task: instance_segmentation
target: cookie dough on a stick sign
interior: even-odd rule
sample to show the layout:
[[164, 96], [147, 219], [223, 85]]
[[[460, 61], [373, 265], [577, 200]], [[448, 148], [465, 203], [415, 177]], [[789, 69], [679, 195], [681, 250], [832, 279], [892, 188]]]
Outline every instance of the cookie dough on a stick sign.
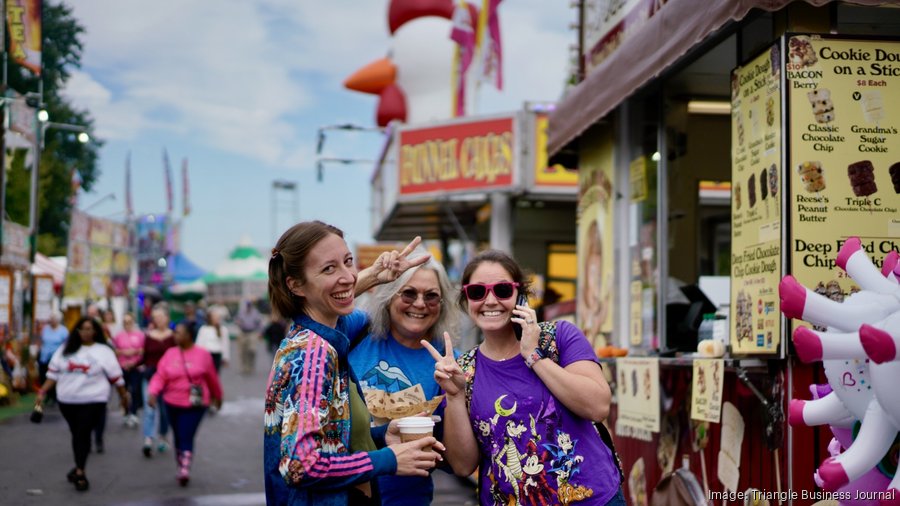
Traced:
[[731, 316], [730, 341], [732, 354], [780, 354], [781, 319], [777, 307], [778, 299], [777, 286], [782, 276], [781, 257], [783, 195], [781, 90], [781, 54], [779, 46], [775, 45], [732, 72], [732, 209]]
[[788, 167], [790, 171], [790, 228], [791, 272], [804, 286], [816, 287], [816, 291], [841, 302], [855, 287], [835, 262], [839, 247], [848, 236], [862, 237], [863, 246], [879, 267], [888, 251], [900, 247], [900, 106], [900, 42], [893, 40], [862, 40], [829, 36], [795, 34], [786, 36], [785, 64], [789, 107], [789, 135]]

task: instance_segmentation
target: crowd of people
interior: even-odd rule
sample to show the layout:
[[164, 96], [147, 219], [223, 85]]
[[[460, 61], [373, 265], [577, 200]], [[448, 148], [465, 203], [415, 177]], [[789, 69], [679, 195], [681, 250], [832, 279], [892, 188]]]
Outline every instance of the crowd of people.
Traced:
[[[264, 398], [263, 457], [265, 494], [269, 505], [428, 505], [434, 500], [433, 472], [470, 476], [477, 471], [477, 496], [480, 504], [548, 504], [623, 505], [622, 474], [611, 440], [602, 424], [610, 412], [611, 391], [589, 341], [577, 327], [565, 321], [538, 321], [538, 313], [529, 306], [530, 278], [510, 254], [487, 249], [467, 262], [458, 286], [415, 238], [401, 251], [384, 252], [371, 266], [359, 271], [340, 229], [314, 220], [288, 228], [273, 248], [269, 264], [269, 300], [273, 313], [267, 323], [254, 304], [242, 303], [234, 317], [238, 373], [252, 374], [256, 340], [263, 336], [274, 356]], [[229, 330], [218, 312], [200, 315], [192, 305], [185, 308], [185, 317], [173, 325], [167, 305], [153, 306], [147, 327], [140, 330], [132, 314], [117, 319], [92, 307], [68, 332], [55, 314], [42, 331], [39, 364], [42, 377], [37, 406], [56, 401], [70, 429], [75, 467], [66, 475], [78, 491], [89, 489], [85, 466], [92, 448], [101, 453], [107, 404], [114, 388], [118, 393], [126, 427], [143, 427], [142, 454], [148, 458], [168, 450], [168, 431], [173, 433], [176, 479], [183, 486], [189, 483], [196, 434], [204, 416], [220, 408], [224, 397], [218, 372], [231, 362]], [[372, 402], [414, 390], [437, 408], [417, 414], [435, 421], [431, 435], [404, 441], [396, 419], [374, 418]], [[464, 323], [478, 331], [480, 344], [469, 350], [456, 349]]]
[[101, 311], [96, 304], [88, 304], [83, 316], [69, 330], [62, 323], [62, 314], [54, 313], [40, 332], [38, 362], [40, 387], [37, 393], [35, 411], [41, 414], [45, 406], [56, 403], [69, 428], [75, 465], [66, 476], [78, 491], [88, 491], [89, 483], [85, 470], [89, 452], [104, 453], [103, 433], [106, 425], [107, 406], [113, 389], [118, 392], [125, 427], [132, 429], [142, 428], [143, 437], [142, 454], [147, 458], [169, 451], [168, 432], [172, 431], [176, 464], [176, 479], [183, 487], [189, 483], [195, 436], [205, 414], [221, 408], [224, 395], [218, 374], [222, 365], [227, 365], [230, 355], [229, 331], [224, 324], [221, 310], [200, 315], [193, 301], [184, 304], [184, 318], [172, 324], [169, 303], [160, 302], [152, 306], [148, 323], [142, 330], [133, 314], [125, 312], [119, 321], [112, 310]]

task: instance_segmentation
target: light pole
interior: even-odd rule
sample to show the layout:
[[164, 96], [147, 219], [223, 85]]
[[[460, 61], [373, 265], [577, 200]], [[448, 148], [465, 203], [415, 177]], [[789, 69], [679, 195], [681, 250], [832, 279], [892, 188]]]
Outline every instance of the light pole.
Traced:
[[319, 127], [317, 134], [317, 143], [316, 154], [318, 158], [316, 166], [317, 170], [317, 181], [322, 183], [324, 172], [324, 163], [337, 163], [346, 165], [360, 163], [375, 163], [374, 160], [343, 158], [338, 157], [330, 158], [321, 156], [326, 138], [325, 132], [333, 130], [342, 131], [355, 131], [376, 132], [383, 133], [384, 129], [380, 127], [366, 127], [348, 123], [346, 124], [338, 124]]
[[29, 212], [30, 256], [30, 261], [33, 262], [36, 254], [38, 229], [37, 214], [37, 200], [41, 154], [44, 146], [44, 139], [46, 131], [51, 128], [75, 132], [79, 133], [77, 138], [82, 144], [91, 141], [87, 132], [87, 128], [83, 126], [49, 121], [49, 115], [44, 109], [37, 112], [38, 126], [36, 130], [35, 153], [31, 177]]
[[296, 182], [282, 179], [272, 180], [271, 196], [270, 200], [271, 204], [271, 233], [273, 242], [277, 240], [277, 216], [282, 207], [285, 202], [279, 199], [279, 192], [290, 192], [292, 199], [291, 203], [292, 215], [292, 223], [297, 223], [299, 215], [299, 194]]

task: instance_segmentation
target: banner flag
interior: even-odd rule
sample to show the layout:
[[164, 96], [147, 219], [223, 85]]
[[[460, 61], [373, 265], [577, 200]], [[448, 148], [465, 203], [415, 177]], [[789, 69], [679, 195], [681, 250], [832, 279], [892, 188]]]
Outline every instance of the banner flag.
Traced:
[[41, 75], [42, 36], [41, 32], [42, 20], [42, 2], [30, 0], [6, 0], [6, 16], [10, 41], [8, 50], [11, 57], [18, 64], [28, 69], [37, 76]]
[[478, 17], [478, 8], [466, 1], [460, 1], [454, 10], [452, 21], [453, 26], [451, 32], [450, 37], [456, 44], [454, 62], [454, 69], [453, 84], [455, 91], [453, 99], [454, 105], [453, 115], [457, 117], [465, 115], [465, 96], [468, 71], [474, 58], [476, 47], [476, 31], [475, 24]]
[[502, 62], [502, 48], [498, 7], [502, 0], [483, 0], [482, 10], [479, 19], [478, 35], [477, 39], [480, 49], [480, 80], [491, 81], [499, 91], [503, 89]]
[[173, 194], [172, 177], [168, 154], [165, 148], [163, 150], [163, 161], [164, 167], [165, 185], [167, 204], [167, 212], [170, 216], [173, 211]]
[[191, 209], [189, 197], [189, 189], [188, 166], [188, 159], [185, 157], [182, 162], [182, 175], [183, 197], [183, 216], [186, 217], [191, 214]]

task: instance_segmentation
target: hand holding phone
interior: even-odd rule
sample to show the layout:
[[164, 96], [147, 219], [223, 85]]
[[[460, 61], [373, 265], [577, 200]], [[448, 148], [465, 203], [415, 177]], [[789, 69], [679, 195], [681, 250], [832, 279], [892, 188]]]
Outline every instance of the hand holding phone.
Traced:
[[[527, 306], [528, 304], [527, 296], [524, 292], [520, 292], [517, 298], [516, 302], [516, 306]], [[513, 327], [516, 339], [520, 341], [522, 336], [522, 326], [516, 322], [513, 322]]]

